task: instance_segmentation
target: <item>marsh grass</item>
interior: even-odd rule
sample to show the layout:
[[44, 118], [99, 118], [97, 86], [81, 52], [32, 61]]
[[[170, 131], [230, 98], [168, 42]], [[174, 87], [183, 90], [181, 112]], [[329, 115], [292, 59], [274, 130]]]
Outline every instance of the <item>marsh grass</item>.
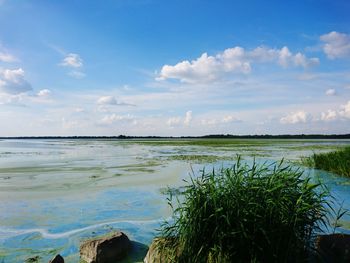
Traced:
[[350, 177], [350, 147], [345, 147], [343, 149], [326, 153], [315, 153], [309, 157], [303, 157], [301, 161], [304, 165], [318, 169], [320, 169], [334, 173], [340, 175]]
[[250, 166], [241, 163], [240, 158], [231, 168], [224, 168], [208, 173], [204, 172], [198, 177], [192, 176], [180, 198], [170, 195], [168, 199], [170, 205], [173, 209], [173, 220], [167, 221], [162, 225], [159, 233], [163, 238], [164, 242], [160, 243], [159, 248], [166, 256], [168, 262], [303, 262], [306, 258], [306, 252], [312, 248], [312, 240], [315, 233], [328, 224], [326, 215], [329, 195], [327, 190], [319, 183], [312, 183], [310, 178], [304, 176], [302, 171], [293, 169], [289, 166], [285, 166], [282, 161], [271, 166], [254, 164]]
[[167, 160], [174, 160], [190, 162], [197, 163], [214, 163], [220, 161], [224, 161], [237, 159], [235, 157], [229, 156], [208, 155], [201, 155], [189, 154], [185, 155], [181, 154], [182, 155], [173, 155], [168, 157]]

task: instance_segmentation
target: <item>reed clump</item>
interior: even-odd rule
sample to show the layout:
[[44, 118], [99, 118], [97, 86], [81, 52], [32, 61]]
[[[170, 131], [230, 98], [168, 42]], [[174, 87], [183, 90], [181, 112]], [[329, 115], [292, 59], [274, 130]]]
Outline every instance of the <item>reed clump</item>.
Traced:
[[168, 260], [164, 262], [302, 262], [306, 260], [306, 254], [312, 247], [312, 242], [315, 232], [320, 231], [321, 224], [326, 225], [328, 192], [320, 183], [312, 183], [311, 179], [304, 176], [302, 170], [296, 170], [289, 166], [285, 166], [282, 162], [271, 165], [243, 164], [239, 159], [232, 167], [212, 171], [208, 173], [204, 171], [199, 177], [192, 176], [181, 196], [169, 196], [168, 201], [173, 210], [173, 219], [165, 222], [161, 227], [160, 234], [165, 241], [159, 248]]
[[343, 176], [350, 177], [350, 147], [346, 147], [339, 150], [326, 153], [314, 153], [311, 157], [304, 158], [303, 162], [307, 165], [313, 167], [317, 169], [321, 169], [327, 171]]

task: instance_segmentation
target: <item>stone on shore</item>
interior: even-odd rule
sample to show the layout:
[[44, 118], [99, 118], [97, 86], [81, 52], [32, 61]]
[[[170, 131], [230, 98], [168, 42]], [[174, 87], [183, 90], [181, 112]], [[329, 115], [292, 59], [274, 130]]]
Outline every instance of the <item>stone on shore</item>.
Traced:
[[321, 258], [322, 262], [350, 262], [350, 235], [344, 234], [330, 234], [328, 235], [321, 235], [317, 237], [316, 242], [316, 248], [318, 253]]
[[113, 234], [95, 239], [91, 239], [83, 242], [80, 247], [80, 256], [82, 260], [88, 263], [105, 263], [116, 262], [123, 259], [128, 253], [131, 245], [129, 238], [125, 234], [121, 232], [114, 232]]
[[50, 263], [64, 263], [64, 258], [59, 254], [57, 255], [52, 259], [48, 262]]

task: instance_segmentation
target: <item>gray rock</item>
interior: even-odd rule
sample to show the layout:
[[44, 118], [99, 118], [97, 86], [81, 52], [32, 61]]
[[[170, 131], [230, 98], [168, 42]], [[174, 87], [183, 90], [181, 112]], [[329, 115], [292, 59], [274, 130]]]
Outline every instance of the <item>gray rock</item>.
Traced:
[[64, 263], [64, 258], [59, 254], [57, 255], [52, 259], [48, 262], [50, 263]]
[[350, 235], [342, 234], [331, 234], [329, 235], [321, 235], [317, 237], [316, 242], [316, 248], [320, 258], [322, 262], [335, 262], [339, 263], [344, 262], [350, 262]]
[[124, 233], [120, 232], [115, 232], [110, 235], [98, 238], [85, 241], [80, 245], [80, 256], [82, 260], [88, 263], [106, 263], [115, 262], [123, 259], [128, 253], [131, 244], [129, 239]]

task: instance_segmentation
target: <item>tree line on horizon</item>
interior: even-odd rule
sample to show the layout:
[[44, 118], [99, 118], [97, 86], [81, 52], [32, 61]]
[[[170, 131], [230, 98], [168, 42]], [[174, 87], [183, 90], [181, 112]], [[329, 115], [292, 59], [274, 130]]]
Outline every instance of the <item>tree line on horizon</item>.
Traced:
[[260, 135], [244, 135], [222, 134], [210, 134], [212, 135], [196, 136], [130, 136], [126, 135], [110, 136], [4, 136], [0, 137], [0, 139], [224, 139], [228, 138], [235, 139], [350, 139], [350, 134], [290, 134], [272, 135], [268, 134]]

